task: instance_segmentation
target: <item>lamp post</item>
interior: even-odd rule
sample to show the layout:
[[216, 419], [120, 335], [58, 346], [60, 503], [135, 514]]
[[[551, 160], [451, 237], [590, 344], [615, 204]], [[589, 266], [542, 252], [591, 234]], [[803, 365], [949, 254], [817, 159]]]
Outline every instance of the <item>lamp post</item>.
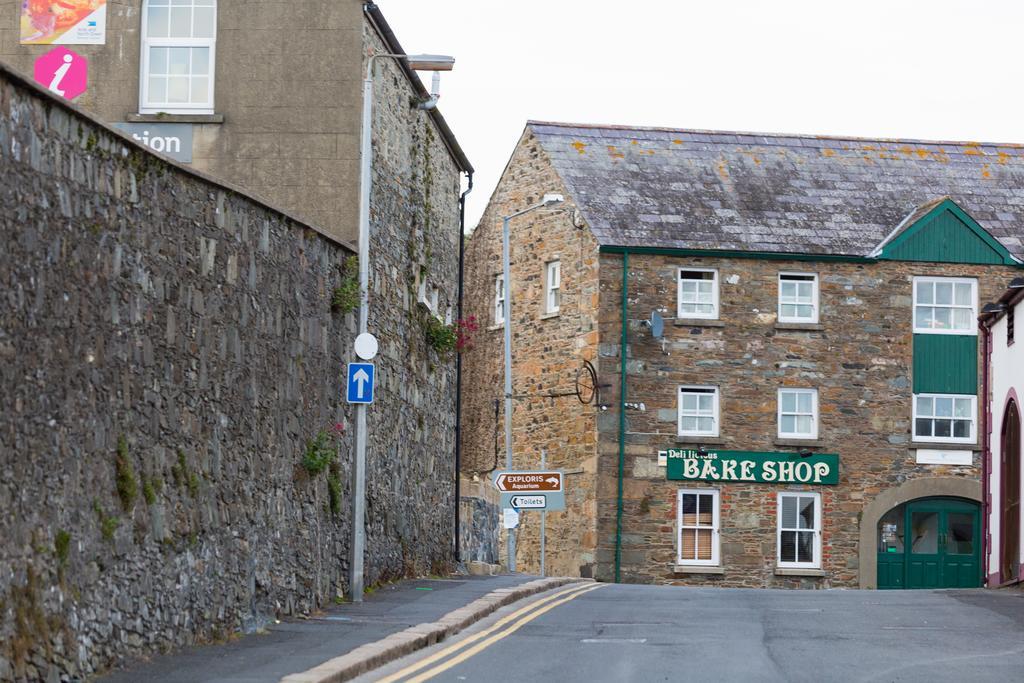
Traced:
[[[454, 57], [438, 55], [373, 54], [368, 57], [363, 87], [363, 102], [361, 126], [360, 183], [358, 251], [359, 285], [359, 334], [367, 333], [368, 311], [369, 245], [370, 231], [369, 227], [372, 159], [373, 68], [377, 58], [405, 59], [412, 69], [428, 71], [450, 71], [454, 65]], [[366, 491], [365, 487], [367, 430], [366, 421], [366, 404], [358, 404], [356, 408], [356, 454], [353, 472], [352, 535], [350, 565], [350, 590], [354, 603], [363, 601], [364, 573]]]
[[[511, 296], [512, 292], [510, 274], [510, 232], [509, 228], [511, 219], [540, 208], [561, 204], [565, 200], [561, 194], [545, 194], [541, 202], [509, 215], [503, 218], [503, 243], [502, 248], [504, 295], [503, 315], [504, 319], [504, 387], [505, 401], [504, 405], [505, 425], [506, 470], [513, 470], [512, 433], [513, 391], [512, 385], [511, 324]], [[510, 572], [515, 572], [515, 529], [508, 529], [508, 567]]]

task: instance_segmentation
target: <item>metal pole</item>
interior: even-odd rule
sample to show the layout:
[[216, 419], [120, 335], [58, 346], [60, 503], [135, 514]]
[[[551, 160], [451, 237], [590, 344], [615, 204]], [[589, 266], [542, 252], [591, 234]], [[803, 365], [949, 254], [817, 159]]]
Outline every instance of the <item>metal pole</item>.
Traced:
[[[512, 292], [510, 274], [510, 240], [509, 229], [510, 217], [503, 217], [503, 249], [502, 253], [503, 265], [504, 299], [504, 352], [505, 432], [506, 470], [513, 470], [512, 437], [512, 418], [513, 406], [511, 336], [511, 296]], [[515, 529], [508, 529], [508, 568], [511, 573], [516, 571], [515, 540]]]
[[[546, 533], [546, 509], [541, 511], [540, 540], [540, 573], [541, 577], [546, 577], [545, 567]], [[541, 449], [541, 462], [540, 467], [542, 471], [546, 469], [546, 449]]]
[[[363, 86], [363, 98], [360, 167], [360, 197], [359, 210], [358, 259], [360, 296], [359, 303], [359, 334], [367, 332], [368, 322], [369, 234], [370, 197], [372, 160], [372, 143], [373, 55], [368, 60], [366, 77]], [[366, 453], [367, 439], [366, 404], [358, 404], [356, 408], [356, 452], [353, 473], [352, 534], [350, 562], [350, 591], [354, 603], [363, 601], [364, 577], [366, 487]]]

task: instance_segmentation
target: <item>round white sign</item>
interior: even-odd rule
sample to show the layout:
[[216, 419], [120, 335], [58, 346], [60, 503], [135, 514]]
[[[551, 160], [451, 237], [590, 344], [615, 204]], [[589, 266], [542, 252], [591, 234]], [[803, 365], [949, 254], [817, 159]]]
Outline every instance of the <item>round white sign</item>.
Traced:
[[362, 333], [355, 338], [354, 347], [355, 352], [362, 360], [371, 360], [376, 356], [379, 347], [378, 342], [374, 335], [367, 333]]

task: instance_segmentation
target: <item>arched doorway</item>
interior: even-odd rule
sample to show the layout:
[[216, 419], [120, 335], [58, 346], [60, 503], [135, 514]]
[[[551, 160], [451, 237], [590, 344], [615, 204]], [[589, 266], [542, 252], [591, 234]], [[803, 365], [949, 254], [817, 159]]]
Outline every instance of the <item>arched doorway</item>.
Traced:
[[1019, 580], [1019, 555], [1021, 504], [1020, 480], [1021, 476], [1021, 425], [1019, 411], [1015, 401], [1011, 400], [1007, 406], [1002, 423], [1001, 446], [1000, 450], [1001, 458], [1000, 485], [1001, 491], [1000, 546], [1000, 566], [1001, 580], [1005, 582]]
[[962, 588], [981, 586], [981, 531], [980, 506], [976, 501], [946, 497], [929, 497], [912, 500], [894, 507], [884, 514], [877, 524], [877, 589], [917, 588]]

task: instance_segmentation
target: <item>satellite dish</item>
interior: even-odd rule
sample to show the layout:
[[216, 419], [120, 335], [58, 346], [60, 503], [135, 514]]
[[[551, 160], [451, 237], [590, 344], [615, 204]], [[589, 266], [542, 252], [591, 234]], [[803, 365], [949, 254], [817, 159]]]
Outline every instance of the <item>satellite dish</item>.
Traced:
[[659, 312], [655, 310], [656, 311], [652, 311], [650, 323], [652, 336], [653, 338], [657, 339], [662, 337], [664, 332], [664, 319]]

